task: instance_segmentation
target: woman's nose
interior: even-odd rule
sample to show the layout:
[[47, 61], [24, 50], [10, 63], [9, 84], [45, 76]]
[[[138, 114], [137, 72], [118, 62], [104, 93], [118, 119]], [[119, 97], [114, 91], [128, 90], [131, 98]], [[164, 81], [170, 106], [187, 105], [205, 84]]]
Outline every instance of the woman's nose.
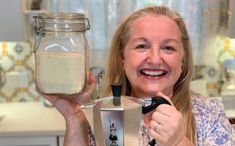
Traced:
[[148, 56], [148, 62], [150, 63], [157, 64], [161, 64], [163, 62], [161, 54], [160, 49], [150, 49]]

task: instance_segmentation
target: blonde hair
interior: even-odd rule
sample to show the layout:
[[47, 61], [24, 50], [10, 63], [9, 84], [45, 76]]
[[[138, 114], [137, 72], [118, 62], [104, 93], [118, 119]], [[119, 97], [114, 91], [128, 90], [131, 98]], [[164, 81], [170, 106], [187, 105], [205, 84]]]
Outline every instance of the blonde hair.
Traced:
[[183, 19], [180, 14], [167, 8], [163, 6], [154, 6], [150, 7], [147, 7], [136, 11], [124, 19], [117, 29], [114, 35], [109, 53], [109, 58], [108, 58], [104, 76], [104, 78], [101, 90], [101, 97], [107, 96], [111, 95], [111, 84], [116, 83], [122, 83], [122, 95], [130, 95], [130, 84], [127, 78], [123, 69], [123, 50], [125, 45], [128, 40], [129, 36], [129, 32], [133, 21], [142, 16], [149, 15], [163, 15], [168, 17], [175, 21], [179, 28], [184, 51], [183, 64], [182, 68], [182, 72], [178, 80], [174, 86], [174, 91], [172, 99], [174, 105], [181, 113], [183, 115], [186, 135], [194, 144], [195, 142], [195, 121], [192, 112], [191, 102], [190, 87], [190, 83], [192, 75], [193, 68], [192, 57], [192, 51], [189, 36], [184, 23]]

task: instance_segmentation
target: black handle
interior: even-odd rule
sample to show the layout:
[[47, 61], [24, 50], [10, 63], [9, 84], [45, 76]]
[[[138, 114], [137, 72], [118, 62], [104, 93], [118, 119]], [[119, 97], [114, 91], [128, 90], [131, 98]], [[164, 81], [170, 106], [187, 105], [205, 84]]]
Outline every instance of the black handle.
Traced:
[[113, 105], [116, 106], [120, 106], [121, 104], [121, 93], [122, 85], [120, 84], [113, 84], [111, 85], [113, 96], [114, 96], [113, 99]]
[[[153, 110], [159, 106], [159, 105], [163, 104], [167, 104], [171, 105], [169, 101], [168, 101], [162, 97], [158, 96], [150, 98], [150, 101], [147, 102], [151, 102], [146, 106], [147, 105], [142, 106], [142, 114], [145, 114]], [[156, 144], [156, 140], [154, 139], [153, 139], [148, 143], [150, 146], [154, 146]]]
[[142, 114], [145, 114], [153, 110], [159, 106], [159, 105], [163, 104], [167, 104], [171, 105], [170, 102], [169, 102], [165, 99], [163, 97], [158, 96], [150, 98], [151, 99], [150, 103], [151, 102], [150, 104], [146, 106], [142, 106]]
[[148, 143], [150, 146], [154, 146], [156, 144], [156, 140], [154, 139], [153, 139]]

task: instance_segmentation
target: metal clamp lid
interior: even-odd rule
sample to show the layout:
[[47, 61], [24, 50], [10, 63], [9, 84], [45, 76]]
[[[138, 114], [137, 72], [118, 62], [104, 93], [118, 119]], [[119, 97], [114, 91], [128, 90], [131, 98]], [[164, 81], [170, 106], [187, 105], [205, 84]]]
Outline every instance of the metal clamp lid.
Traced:
[[65, 32], [68, 31], [83, 32], [90, 29], [90, 26], [89, 19], [84, 17], [84, 14], [80, 13], [43, 13], [38, 16], [33, 16], [33, 17], [35, 20], [35, 28], [36, 26], [37, 30], [46, 31]]
[[45, 37], [47, 31], [50, 32], [85, 32], [85, 31], [90, 29], [90, 26], [89, 19], [84, 17], [84, 14], [80, 13], [43, 13], [38, 16], [33, 16], [33, 17], [35, 20], [33, 29], [35, 34], [35, 37], [34, 53], [39, 46], [41, 39], [41, 37]]

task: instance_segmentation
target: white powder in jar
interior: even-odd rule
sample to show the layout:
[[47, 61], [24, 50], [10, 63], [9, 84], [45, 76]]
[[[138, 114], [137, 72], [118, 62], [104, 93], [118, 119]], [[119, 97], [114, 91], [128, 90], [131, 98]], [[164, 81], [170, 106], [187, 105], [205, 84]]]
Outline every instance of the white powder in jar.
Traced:
[[83, 90], [85, 83], [86, 74], [85, 70], [85, 58], [84, 54], [72, 53], [65, 53], [61, 54], [53, 53], [37, 52], [36, 55], [36, 84], [40, 91], [41, 92], [45, 94], [74, 94], [79, 93]]

